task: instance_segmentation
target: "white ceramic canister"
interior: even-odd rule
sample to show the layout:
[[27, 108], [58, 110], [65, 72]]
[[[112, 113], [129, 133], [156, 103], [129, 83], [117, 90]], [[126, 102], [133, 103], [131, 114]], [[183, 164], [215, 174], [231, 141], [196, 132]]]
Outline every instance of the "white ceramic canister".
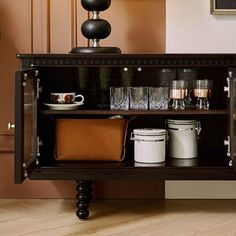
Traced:
[[135, 162], [148, 163], [157, 163], [164, 162], [165, 160], [165, 154], [166, 134], [166, 130], [164, 129], [159, 129], [145, 128], [143, 129], [134, 129], [132, 133], [131, 134], [131, 140], [134, 140], [134, 158]]
[[194, 158], [198, 156], [198, 152], [197, 137], [199, 134], [201, 130], [200, 122], [195, 120], [172, 120], [168, 119], [167, 121], [168, 131], [169, 141], [168, 139], [169, 147], [169, 156], [173, 158], [182, 158], [180, 159]]

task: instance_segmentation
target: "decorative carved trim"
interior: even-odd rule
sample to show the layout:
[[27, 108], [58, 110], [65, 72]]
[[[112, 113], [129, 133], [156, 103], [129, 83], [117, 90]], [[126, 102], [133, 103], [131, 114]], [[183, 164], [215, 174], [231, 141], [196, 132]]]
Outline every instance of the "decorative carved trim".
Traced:
[[163, 67], [174, 67], [178, 66], [195, 67], [202, 66], [200, 67], [209, 66], [236, 66], [236, 54], [226, 57], [223, 54], [219, 55], [200, 55], [200, 56], [196, 54], [192, 55], [184, 54], [180, 55], [176, 54], [159, 54], [137, 55], [133, 54], [99, 55], [79, 55], [55, 54], [54, 56], [34, 55], [34, 57], [30, 57], [29, 55], [25, 55], [24, 62], [24, 68], [28, 68], [34, 66], [62, 66], [60, 65], [76, 66], [80, 65], [87, 66], [98, 66], [103, 65], [115, 67], [124, 66], [141, 66], [146, 67], [150, 66]]

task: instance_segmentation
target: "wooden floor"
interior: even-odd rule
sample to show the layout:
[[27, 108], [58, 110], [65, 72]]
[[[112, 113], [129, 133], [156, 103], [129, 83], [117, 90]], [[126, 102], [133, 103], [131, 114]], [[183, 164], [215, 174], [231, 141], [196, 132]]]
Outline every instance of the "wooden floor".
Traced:
[[75, 206], [76, 202], [73, 200], [0, 200], [0, 236], [23, 236], [27, 235], [32, 236], [36, 235], [51, 236], [55, 235], [102, 236], [112, 235], [117, 236], [148, 236], [152, 235], [159, 236], [187, 236], [192, 235], [211, 236], [230, 236], [236, 235], [236, 200], [186, 200], [148, 201], [96, 201], [91, 204], [91, 215], [89, 221], [79, 221], [75, 215]]

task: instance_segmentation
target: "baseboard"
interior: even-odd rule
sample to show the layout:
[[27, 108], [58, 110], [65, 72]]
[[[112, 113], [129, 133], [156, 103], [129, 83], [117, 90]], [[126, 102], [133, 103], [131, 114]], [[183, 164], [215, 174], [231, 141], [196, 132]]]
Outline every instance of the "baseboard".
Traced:
[[131, 200], [144, 199], [164, 199], [165, 190], [164, 181], [142, 181], [130, 180], [126, 180], [124, 181], [96, 181], [94, 187], [94, 195], [95, 199], [101, 199], [116, 200], [127, 199]]
[[165, 184], [165, 198], [168, 199], [236, 199], [236, 181], [166, 181]]

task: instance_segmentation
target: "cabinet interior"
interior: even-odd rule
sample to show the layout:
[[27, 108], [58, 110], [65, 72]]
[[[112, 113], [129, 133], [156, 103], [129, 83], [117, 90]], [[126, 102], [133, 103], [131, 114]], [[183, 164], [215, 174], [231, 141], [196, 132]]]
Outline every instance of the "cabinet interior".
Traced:
[[[161, 80], [159, 75], [160, 67], [152, 67], [148, 66], [136, 67], [123, 66], [103, 67], [90, 66], [76, 67], [61, 67], [39, 67], [41, 90], [38, 103], [39, 114], [38, 119], [38, 134], [43, 143], [40, 149], [41, 156], [39, 157], [41, 166], [72, 165], [72, 162], [57, 162], [54, 157], [55, 141], [55, 120], [59, 118], [72, 118], [74, 119], [91, 118], [95, 115], [102, 118], [112, 116], [112, 112], [103, 113], [100, 111], [109, 110], [109, 87], [114, 86], [160, 86]], [[135, 128], [166, 128], [165, 119], [193, 119], [201, 122], [202, 130], [199, 136], [198, 145], [198, 156], [197, 160], [182, 160], [174, 160], [168, 157], [168, 147], [167, 150], [167, 157], [164, 166], [189, 166], [203, 166], [228, 166], [227, 147], [223, 145], [229, 133], [228, 120], [228, 112], [227, 95], [224, 91], [224, 86], [226, 86], [227, 71], [227, 67], [205, 67], [190, 67], [197, 71], [197, 79], [207, 79], [213, 81], [212, 96], [209, 98], [210, 102], [210, 110], [206, 112], [191, 110], [187, 112], [176, 111], [171, 112], [161, 111], [156, 112], [133, 113], [129, 111], [125, 111], [118, 113], [128, 119], [135, 117], [130, 123], [127, 136], [126, 145], [127, 154], [123, 162], [114, 164], [120, 165], [133, 166], [134, 162], [133, 147], [134, 143], [130, 139], [131, 132]], [[85, 101], [84, 105], [79, 107], [80, 113], [75, 111], [65, 112], [49, 112], [43, 104], [50, 101], [50, 92], [70, 92], [72, 91], [81, 94], [85, 97]], [[73, 166], [84, 164], [82, 162], [73, 162]], [[101, 163], [101, 165], [112, 165], [115, 163]], [[86, 114], [86, 110], [92, 110], [90, 114]], [[182, 68], [178, 67], [170, 67], [177, 70]], [[178, 79], [178, 72], [175, 78]]]

